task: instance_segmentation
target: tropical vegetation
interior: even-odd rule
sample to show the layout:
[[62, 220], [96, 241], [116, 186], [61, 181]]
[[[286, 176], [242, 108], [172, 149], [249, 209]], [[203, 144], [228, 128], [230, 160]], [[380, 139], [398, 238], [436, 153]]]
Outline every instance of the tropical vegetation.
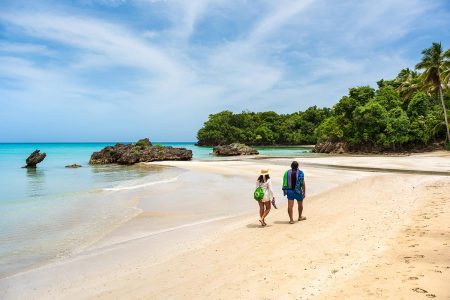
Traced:
[[313, 144], [326, 141], [347, 143], [352, 150], [387, 150], [396, 151], [426, 146], [432, 143], [442, 143], [446, 141], [448, 148], [450, 136], [447, 107], [450, 107], [450, 49], [444, 51], [440, 43], [433, 43], [431, 47], [423, 50], [421, 60], [416, 66], [416, 70], [402, 69], [393, 80], [378, 80], [376, 89], [369, 86], [350, 87], [348, 95], [344, 96], [331, 108], [312, 106], [305, 110], [289, 114], [278, 114], [272, 111], [266, 112], [255, 112], [245, 111], [238, 113], [227, 111], [211, 114], [197, 134], [199, 145], [221, 145], [236, 142], [252, 145], [290, 145]]

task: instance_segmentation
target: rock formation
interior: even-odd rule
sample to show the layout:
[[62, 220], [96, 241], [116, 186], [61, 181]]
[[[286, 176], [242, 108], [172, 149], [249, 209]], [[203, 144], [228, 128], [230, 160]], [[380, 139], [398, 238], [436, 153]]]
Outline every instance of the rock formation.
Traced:
[[96, 164], [110, 164], [114, 163], [128, 165], [140, 162], [145, 162], [169, 160], [192, 160], [192, 151], [184, 148], [176, 148], [169, 146], [152, 145], [148, 138], [140, 140], [134, 144], [121, 144], [119, 143], [114, 146], [108, 146], [99, 151], [92, 154], [89, 164], [95, 165]]
[[36, 168], [36, 165], [44, 160], [46, 156], [46, 153], [40, 153], [40, 150], [35, 150], [35, 151], [30, 154], [30, 155], [26, 160], [26, 165], [22, 168]]
[[69, 168], [76, 168], [83, 167], [81, 165], [77, 164], [70, 164], [72, 165], [67, 165], [64, 167]]
[[255, 149], [251, 147], [244, 144], [237, 143], [233, 143], [229, 145], [217, 146], [213, 148], [213, 155], [220, 156], [230, 156], [249, 155], [256, 155], [260, 153]]
[[349, 150], [347, 143], [343, 142], [335, 142], [327, 141], [315, 145], [313, 152], [318, 153], [325, 153], [342, 154], [348, 152]]

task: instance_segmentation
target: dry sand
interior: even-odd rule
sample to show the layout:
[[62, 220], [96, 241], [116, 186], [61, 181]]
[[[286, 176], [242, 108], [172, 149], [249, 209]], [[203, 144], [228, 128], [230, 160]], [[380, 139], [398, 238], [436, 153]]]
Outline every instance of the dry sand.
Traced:
[[[0, 281], [0, 299], [246, 299], [368, 299], [375, 298], [402, 299], [450, 299], [450, 186], [450, 176], [395, 174], [328, 169], [305, 165], [308, 191], [305, 207], [306, 220], [292, 225], [287, 223], [286, 204], [276, 192], [280, 209], [272, 211], [267, 220], [269, 226], [260, 228], [256, 214], [221, 218], [206, 223], [172, 229], [164, 232], [89, 250], [67, 259], [27, 272]], [[382, 163], [371, 157], [347, 158], [343, 157], [329, 158], [326, 164], [332, 164], [334, 159], [349, 165], [374, 167], [387, 166], [408, 169], [427, 169], [435, 171], [449, 171], [450, 157], [446, 152], [419, 156], [420, 164], [414, 160], [414, 156], [382, 158]], [[164, 164], [198, 171], [241, 176], [252, 180], [257, 169], [275, 162], [271, 161], [230, 161], [226, 162], [173, 162]], [[276, 160], [276, 164], [271, 165], [276, 185], [280, 185], [279, 179], [289, 160]], [[306, 162], [317, 159], [301, 159]]]

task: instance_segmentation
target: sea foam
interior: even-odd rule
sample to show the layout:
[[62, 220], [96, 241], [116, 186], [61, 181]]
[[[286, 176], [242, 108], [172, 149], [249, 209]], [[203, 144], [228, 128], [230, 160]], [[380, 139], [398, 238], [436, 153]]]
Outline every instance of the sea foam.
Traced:
[[117, 191], [128, 190], [137, 189], [154, 185], [168, 183], [176, 182], [178, 179], [178, 177], [179, 176], [171, 178], [157, 181], [153, 181], [141, 184], [125, 186], [119, 186], [111, 188], [105, 188], [102, 190], [107, 191]]

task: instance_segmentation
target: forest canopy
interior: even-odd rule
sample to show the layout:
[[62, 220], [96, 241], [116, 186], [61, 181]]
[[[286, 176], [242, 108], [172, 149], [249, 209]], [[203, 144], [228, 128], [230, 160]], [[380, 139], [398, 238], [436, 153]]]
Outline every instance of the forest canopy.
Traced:
[[304, 145], [327, 141], [336, 142], [346, 142], [352, 149], [377, 150], [398, 150], [448, 140], [448, 110], [445, 117], [444, 112], [450, 105], [449, 81], [450, 77], [450, 49], [444, 52], [439, 43], [433, 43], [432, 47], [424, 50], [422, 60], [415, 67], [423, 73], [406, 68], [400, 71], [395, 79], [378, 81], [376, 89], [369, 86], [354, 87], [331, 108], [312, 106], [305, 110], [287, 114], [278, 114], [272, 111], [266, 112], [255, 112], [245, 111], [238, 113], [227, 111], [211, 114], [197, 134], [198, 144], [213, 146], [238, 142], [250, 145]]

